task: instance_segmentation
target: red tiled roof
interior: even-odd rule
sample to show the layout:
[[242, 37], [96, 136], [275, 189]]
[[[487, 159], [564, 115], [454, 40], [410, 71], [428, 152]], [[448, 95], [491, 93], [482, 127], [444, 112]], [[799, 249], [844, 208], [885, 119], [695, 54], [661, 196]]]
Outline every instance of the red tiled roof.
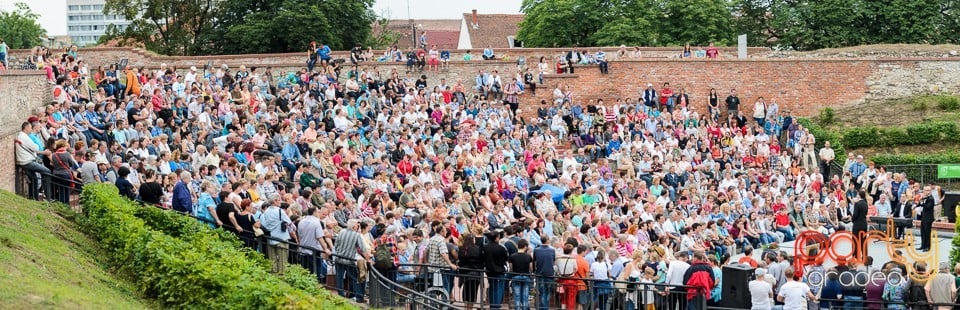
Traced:
[[[417, 38], [418, 42], [420, 31], [426, 32], [428, 44], [437, 44], [438, 48], [443, 49], [453, 49], [457, 48], [460, 32], [461, 20], [447, 19], [426, 19], [422, 20], [413, 20], [414, 24], [421, 27], [418, 31]], [[402, 49], [409, 49], [413, 44], [412, 31], [410, 21], [405, 19], [396, 19], [388, 21], [388, 30], [396, 32], [400, 34], [397, 46]], [[373, 29], [378, 29], [375, 25]]]
[[518, 29], [518, 25], [524, 18], [524, 14], [477, 14], [477, 28], [473, 28], [473, 18], [472, 13], [464, 13], [463, 17], [467, 22], [467, 28], [469, 32], [472, 47], [475, 49], [481, 49], [491, 45], [494, 48], [510, 48], [507, 36], [516, 36]]

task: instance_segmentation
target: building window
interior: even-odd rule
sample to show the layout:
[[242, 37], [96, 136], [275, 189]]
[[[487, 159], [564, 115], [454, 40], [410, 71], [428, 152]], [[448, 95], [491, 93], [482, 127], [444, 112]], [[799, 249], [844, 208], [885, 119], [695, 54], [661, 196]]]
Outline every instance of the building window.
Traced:
[[102, 11], [104, 7], [104, 5], [97, 4], [99, 5], [93, 5], [93, 9], [96, 10], [100, 10]]
[[70, 5], [69, 7], [68, 5], [68, 10], [71, 11], [78, 11], [80, 9], [79, 5]]
[[90, 5], [81, 5], [81, 10], [86, 11], [92, 10], [92, 6]]

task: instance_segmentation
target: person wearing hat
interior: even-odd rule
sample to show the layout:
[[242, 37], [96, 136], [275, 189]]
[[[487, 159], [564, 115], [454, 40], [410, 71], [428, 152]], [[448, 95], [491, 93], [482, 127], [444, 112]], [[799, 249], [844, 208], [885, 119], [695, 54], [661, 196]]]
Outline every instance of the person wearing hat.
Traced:
[[656, 107], [658, 102], [658, 94], [652, 83], [648, 83], [646, 89], [641, 92], [641, 97], [645, 106], [652, 108]]
[[768, 282], [764, 280], [767, 271], [763, 268], [758, 268], [754, 270], [755, 278], [748, 283], [748, 287], [751, 295], [751, 310], [768, 310], [772, 308], [773, 304], [773, 292], [772, 287]]

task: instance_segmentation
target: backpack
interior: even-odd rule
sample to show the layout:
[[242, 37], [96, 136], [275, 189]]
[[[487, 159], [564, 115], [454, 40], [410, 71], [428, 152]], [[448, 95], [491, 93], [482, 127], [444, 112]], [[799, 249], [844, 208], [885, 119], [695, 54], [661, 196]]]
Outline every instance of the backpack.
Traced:
[[374, 267], [380, 270], [388, 270], [394, 267], [394, 263], [393, 256], [391, 252], [390, 247], [387, 243], [381, 243], [375, 248], [374, 255]]

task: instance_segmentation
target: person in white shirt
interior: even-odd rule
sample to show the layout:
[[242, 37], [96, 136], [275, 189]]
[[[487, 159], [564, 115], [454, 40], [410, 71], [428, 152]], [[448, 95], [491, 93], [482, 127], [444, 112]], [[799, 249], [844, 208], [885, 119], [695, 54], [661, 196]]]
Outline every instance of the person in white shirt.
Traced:
[[794, 271], [793, 267], [787, 267], [784, 273], [786, 278], [789, 279], [780, 289], [778, 295], [777, 300], [784, 303], [783, 310], [798, 310], [807, 309], [807, 303], [808, 299], [813, 302], [818, 302], [818, 297], [813, 294], [807, 284], [794, 280]]
[[676, 259], [670, 262], [666, 274], [666, 283], [672, 285], [684, 285], [683, 280], [685, 274], [690, 265], [687, 261], [688, 259], [688, 253], [684, 252], [680, 252], [676, 254]]
[[762, 268], [757, 268], [755, 271], [755, 279], [749, 282], [748, 285], [751, 296], [751, 310], [771, 310], [773, 305], [773, 293], [771, 284], [764, 280], [767, 271]]

